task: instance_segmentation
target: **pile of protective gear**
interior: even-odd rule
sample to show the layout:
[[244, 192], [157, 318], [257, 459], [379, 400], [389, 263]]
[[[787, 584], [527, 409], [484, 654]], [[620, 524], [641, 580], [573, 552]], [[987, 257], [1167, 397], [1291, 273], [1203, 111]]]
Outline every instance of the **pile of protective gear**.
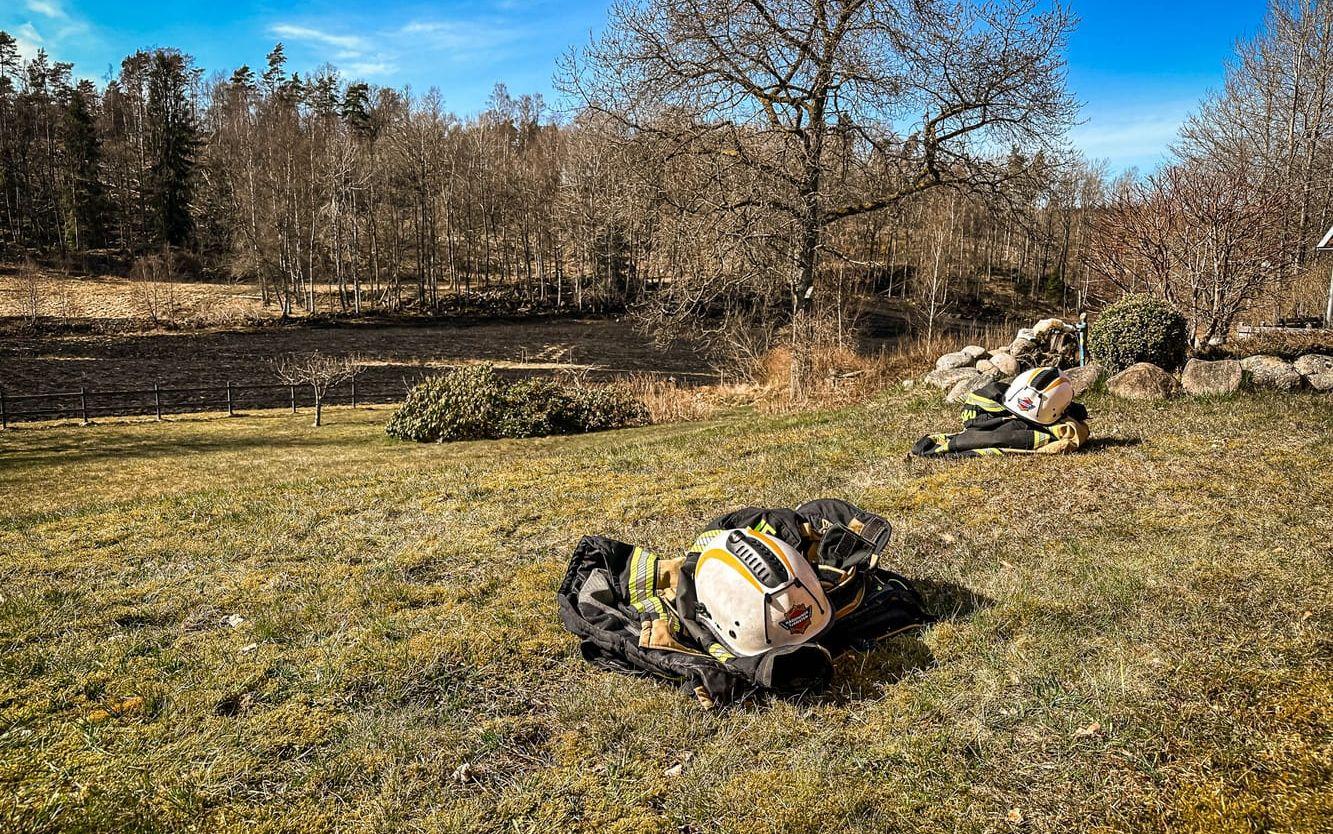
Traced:
[[644, 548], [597, 536], [584, 537], [578, 544], [557, 597], [564, 626], [581, 638], [581, 656], [598, 667], [625, 673], [653, 676], [679, 684], [708, 706], [732, 702], [763, 690], [792, 693], [823, 690], [832, 682], [834, 657], [850, 649], [867, 650], [882, 638], [933, 622], [915, 588], [904, 578], [878, 564], [892, 532], [886, 520], [840, 499], [819, 499], [791, 509], [746, 507], [715, 519], [684, 556], [665, 560]]
[[993, 382], [963, 396], [963, 431], [951, 434], [934, 434], [921, 438], [911, 450], [910, 455], [930, 457], [964, 457], [1021, 453], [1061, 453], [1078, 449], [1089, 437], [1088, 412], [1082, 404], [1073, 401], [1073, 384], [1058, 368], [1043, 367], [1022, 372], [1011, 383]]

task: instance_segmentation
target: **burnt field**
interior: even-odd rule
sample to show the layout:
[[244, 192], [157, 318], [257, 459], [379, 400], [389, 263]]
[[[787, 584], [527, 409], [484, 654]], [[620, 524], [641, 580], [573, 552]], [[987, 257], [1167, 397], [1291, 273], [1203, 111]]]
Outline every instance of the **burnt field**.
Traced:
[[[92, 392], [151, 389], [155, 383], [165, 388], [221, 388], [226, 385], [265, 385], [279, 382], [275, 367], [284, 357], [319, 352], [333, 356], [355, 356], [365, 366], [357, 381], [360, 398], [369, 401], [399, 400], [407, 387], [454, 364], [490, 361], [502, 372], [518, 375], [546, 375], [573, 371], [600, 380], [647, 373], [675, 377], [682, 382], [715, 378], [704, 355], [683, 345], [662, 351], [627, 322], [605, 319], [562, 318], [521, 321], [460, 322], [411, 324], [272, 327], [252, 330], [90, 334], [30, 334], [16, 328], [0, 334], [0, 385], [10, 396], [87, 389]], [[259, 406], [287, 397], [286, 392], [272, 391], [267, 396], [255, 391], [237, 405]], [[101, 413], [137, 411], [129, 407], [116, 408], [103, 399]], [[50, 407], [54, 401], [25, 401], [23, 408]], [[176, 397], [177, 405], [187, 406], [189, 397]]]

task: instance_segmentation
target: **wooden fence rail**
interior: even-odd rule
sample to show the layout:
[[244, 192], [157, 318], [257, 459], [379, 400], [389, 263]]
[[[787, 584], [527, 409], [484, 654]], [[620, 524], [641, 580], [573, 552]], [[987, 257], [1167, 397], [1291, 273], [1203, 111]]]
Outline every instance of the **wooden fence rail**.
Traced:
[[[95, 390], [84, 386], [77, 390], [33, 393], [11, 393], [0, 387], [0, 429], [7, 428], [11, 422], [75, 416], [87, 425], [93, 416], [121, 416], [153, 414], [160, 421], [165, 413], [186, 413], [223, 410], [231, 417], [242, 404], [252, 407], [289, 407], [294, 414], [306, 402], [313, 408], [315, 401], [314, 386], [279, 383], [234, 383], [229, 381], [220, 386], [164, 387], [155, 381], [152, 388]], [[404, 385], [381, 386], [368, 390], [354, 379], [328, 388], [322, 399], [323, 404], [347, 403], [354, 407], [363, 402], [397, 402], [405, 396], [407, 389]], [[34, 404], [40, 407], [21, 407], [25, 404]]]

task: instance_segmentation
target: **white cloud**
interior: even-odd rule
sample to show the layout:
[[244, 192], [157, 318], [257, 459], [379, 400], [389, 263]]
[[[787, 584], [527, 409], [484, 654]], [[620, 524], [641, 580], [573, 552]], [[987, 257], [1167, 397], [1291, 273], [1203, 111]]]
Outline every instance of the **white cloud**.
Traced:
[[31, 23], [25, 23], [16, 27], [12, 33], [16, 41], [16, 46], [19, 56], [24, 60], [30, 60], [35, 57], [38, 50], [42, 48], [45, 42], [44, 38], [38, 33]]
[[270, 32], [281, 37], [331, 46], [359, 54], [365, 51], [368, 47], [367, 41], [362, 37], [354, 35], [345, 35], [328, 32], [311, 27], [292, 24], [277, 24], [270, 27]]
[[354, 79], [372, 78], [389, 75], [398, 69], [397, 65], [391, 61], [357, 61], [347, 64], [344, 68], [348, 76]]
[[1071, 142], [1091, 159], [1104, 159], [1114, 168], [1123, 169], [1131, 167], [1155, 168], [1170, 155], [1170, 146], [1177, 137], [1180, 126], [1197, 105], [1197, 101], [1184, 101], [1109, 107], [1087, 107], [1087, 122], [1074, 128], [1070, 135]]
[[25, 4], [28, 10], [52, 19], [62, 20], [67, 18], [68, 16], [57, 0], [26, 0]]
[[371, 25], [345, 15], [270, 24], [266, 31], [287, 41], [294, 67], [312, 67], [330, 61], [345, 77], [391, 84], [404, 81], [403, 75], [420, 74], [423, 67], [430, 67], [430, 83], [449, 82], [452, 75], [463, 74], [470, 82], [479, 71], [500, 64], [537, 31], [535, 22], [513, 14], [494, 14], [477, 17], [393, 20]]
[[[86, 46], [96, 38], [89, 23], [83, 19], [69, 14], [63, 7], [60, 0], [26, 0], [25, 5], [28, 11], [41, 18], [34, 18], [20, 24], [7, 27], [0, 20], [0, 28], [7, 28], [16, 39], [20, 56], [27, 60], [35, 56], [38, 49], [45, 49], [57, 60], [67, 60], [72, 49]], [[34, 24], [34, 20], [42, 27], [40, 33]]]
[[492, 49], [519, 39], [525, 35], [524, 29], [503, 21], [465, 20], [418, 20], [407, 23], [396, 32], [397, 39], [410, 41], [406, 46], [428, 46], [435, 49], [448, 49], [466, 53]]

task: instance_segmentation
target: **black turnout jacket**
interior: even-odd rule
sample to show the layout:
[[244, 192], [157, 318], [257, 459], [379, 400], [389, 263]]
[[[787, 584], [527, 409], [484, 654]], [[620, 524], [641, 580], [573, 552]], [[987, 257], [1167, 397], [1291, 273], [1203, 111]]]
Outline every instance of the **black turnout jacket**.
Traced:
[[1087, 409], [1080, 403], [1072, 403], [1060, 420], [1051, 425], [1043, 425], [1018, 417], [1003, 407], [1003, 399], [1008, 387], [1002, 382], [993, 382], [964, 396], [962, 414], [963, 430], [952, 434], [934, 434], [921, 438], [910, 451], [912, 456], [933, 457], [969, 457], [1021, 453], [1059, 453], [1077, 450], [1086, 441], [1089, 434]]
[[[792, 509], [745, 507], [714, 519], [684, 556], [665, 560], [645, 548], [598, 536], [586, 536], [578, 543], [557, 596], [563, 626], [579, 637], [582, 658], [601, 668], [664, 679], [694, 693], [706, 707], [731, 702], [763, 689], [802, 691], [822, 689], [831, 682], [833, 657], [851, 649], [867, 650], [884, 637], [933, 622], [919, 594], [909, 581], [879, 564], [890, 537], [890, 526], [883, 518], [839, 499], [818, 499]], [[833, 623], [806, 645], [775, 650], [753, 657], [735, 657], [696, 619], [692, 575], [703, 542], [720, 529], [752, 528], [781, 539], [805, 554], [817, 570], [834, 611]]]

